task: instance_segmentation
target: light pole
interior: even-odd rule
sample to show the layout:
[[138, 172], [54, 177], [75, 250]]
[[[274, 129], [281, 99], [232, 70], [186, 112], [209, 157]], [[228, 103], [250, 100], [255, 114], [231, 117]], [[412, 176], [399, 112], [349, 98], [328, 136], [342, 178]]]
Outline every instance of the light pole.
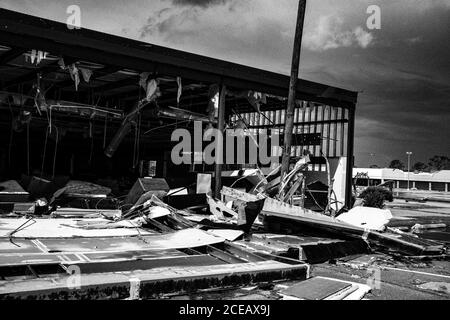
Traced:
[[369, 154], [371, 158], [371, 160], [370, 160], [372, 164], [369, 164], [369, 167], [374, 164], [373, 161], [373, 159], [375, 155], [375, 153], [369, 153]]
[[407, 181], [408, 179], [407, 185], [407, 189], [409, 192], [410, 188], [410, 158], [412, 154], [412, 152], [406, 152], [406, 153], [408, 157], [408, 174]]

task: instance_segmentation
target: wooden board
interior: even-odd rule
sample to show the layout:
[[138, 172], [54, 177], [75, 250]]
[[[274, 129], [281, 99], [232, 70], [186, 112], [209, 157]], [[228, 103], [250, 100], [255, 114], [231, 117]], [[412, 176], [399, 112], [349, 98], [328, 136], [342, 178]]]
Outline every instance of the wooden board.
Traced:
[[347, 255], [367, 253], [369, 249], [366, 243], [361, 239], [342, 240], [336, 239], [287, 235], [265, 234], [253, 234], [251, 241], [236, 241], [232, 243], [238, 245], [245, 249], [255, 253], [259, 253], [280, 256], [303, 261], [310, 263], [316, 263], [325, 262], [331, 259], [339, 258]]
[[[166, 254], [136, 256], [126, 258], [109, 256], [109, 259], [92, 260], [86, 255], [77, 254], [57, 255], [53, 255], [54, 260], [46, 259], [28, 260], [15, 261], [10, 258], [24, 258], [22, 257], [8, 257], [8, 262], [13, 265], [2, 265], [7, 261], [2, 260], [0, 266], [0, 277], [7, 279], [12, 276], [17, 277], [30, 275], [30, 266], [37, 276], [63, 274], [72, 266], [76, 266], [82, 274], [144, 270], [167, 267], [209, 266], [223, 264], [222, 261], [206, 254], [189, 255], [178, 252], [178, 254], [172, 255], [165, 253]], [[39, 257], [35, 255], [35, 258]]]
[[121, 210], [111, 209], [89, 209], [67, 208], [59, 208], [51, 214], [55, 217], [68, 218], [76, 218], [105, 217], [112, 218], [116, 216], [119, 217], [121, 216], [122, 212]]
[[297, 284], [287, 289], [282, 291], [281, 294], [290, 297], [292, 297], [303, 300], [322, 300], [330, 296], [348, 288], [352, 286], [350, 283], [348, 283], [317, 277], [313, 277]]
[[0, 219], [0, 237], [8, 238], [10, 233], [14, 231], [13, 238], [60, 238], [83, 237], [116, 237], [127, 236], [148, 235], [152, 233], [142, 229], [137, 229], [131, 223], [129, 228], [103, 229], [94, 229], [90, 230], [82, 228], [83, 224], [89, 223], [102, 222], [107, 223], [111, 220], [103, 219], [86, 219], [85, 221], [81, 219], [34, 219], [27, 222], [30, 219], [22, 218], [17, 219]]
[[[75, 265], [79, 267], [82, 274], [109, 272], [131, 271], [138, 270], [146, 270], [165, 267], [167, 268], [182, 267], [205, 266], [221, 265], [223, 262], [209, 255], [189, 255], [168, 257], [148, 258], [142, 258], [138, 260], [112, 261], [88, 262], [76, 263]], [[68, 267], [73, 264], [62, 264], [66, 267]]]
[[67, 252], [55, 253], [23, 253], [25, 254], [10, 253], [0, 254], [0, 267], [32, 265], [45, 265], [66, 263], [70, 263], [68, 264], [108, 261], [123, 261], [141, 259], [151, 259], [165, 257], [174, 257], [187, 256], [183, 252], [176, 250], [153, 251], [146, 250], [134, 251], [85, 252], [81, 252], [71, 253]]
[[397, 250], [410, 254], [419, 255], [435, 255], [442, 254], [444, 250], [444, 246], [439, 243], [406, 235], [400, 235], [386, 232], [384, 233], [366, 230], [365, 229], [340, 222], [330, 217], [324, 216], [319, 219], [312, 217], [308, 214], [307, 215], [301, 214], [296, 215], [273, 211], [266, 211], [263, 215], [264, 223], [270, 230], [276, 223], [279, 228], [280, 224], [290, 228], [300, 229], [309, 228], [326, 232], [330, 234], [335, 234], [339, 237], [347, 236], [348, 237], [355, 237], [361, 239], [366, 239], [371, 243], [390, 247]]
[[160, 234], [154, 234], [137, 237], [83, 238], [61, 239], [12, 239], [13, 243], [8, 239], [0, 239], [0, 253], [17, 253], [21, 254], [28, 253], [35, 253], [39, 248], [39, 252], [56, 253], [100, 252], [115, 252], [140, 251], [144, 250], [149, 251], [154, 251], [200, 247], [225, 242], [224, 238], [215, 236], [199, 229], [191, 228], [168, 233]]

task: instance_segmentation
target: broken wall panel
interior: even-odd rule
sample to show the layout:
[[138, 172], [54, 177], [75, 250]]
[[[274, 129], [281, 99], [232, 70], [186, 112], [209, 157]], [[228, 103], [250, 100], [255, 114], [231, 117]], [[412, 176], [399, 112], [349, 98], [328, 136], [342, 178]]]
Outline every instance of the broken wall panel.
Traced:
[[[317, 104], [304, 101], [300, 103], [303, 107], [296, 108], [294, 112], [294, 121], [292, 156], [300, 156], [303, 150], [309, 150], [313, 156], [320, 157], [322, 153], [328, 157], [342, 157], [347, 156], [347, 141], [349, 114], [347, 110], [343, 108]], [[243, 118], [249, 130], [259, 129], [257, 130], [266, 129], [267, 130], [276, 128], [280, 130], [280, 137], [283, 137], [285, 110], [278, 110], [274, 111], [263, 111], [262, 113], [271, 120], [270, 123], [262, 123], [254, 120], [258, 113], [253, 112], [231, 115], [231, 122], [235, 122]], [[320, 170], [318, 166], [313, 169]], [[280, 139], [280, 145], [283, 143]]]

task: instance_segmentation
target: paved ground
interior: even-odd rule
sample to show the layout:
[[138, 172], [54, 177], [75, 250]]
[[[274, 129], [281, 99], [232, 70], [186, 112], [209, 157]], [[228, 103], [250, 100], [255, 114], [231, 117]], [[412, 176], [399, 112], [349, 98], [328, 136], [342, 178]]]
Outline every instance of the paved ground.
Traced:
[[344, 265], [328, 264], [324, 264], [312, 266], [312, 273], [316, 276], [325, 276], [350, 281], [367, 284], [372, 287], [372, 292], [365, 296], [366, 299], [375, 300], [442, 300], [446, 300], [450, 299], [450, 292], [448, 289], [450, 285], [450, 261], [437, 261], [425, 263], [421, 262], [408, 264], [390, 261], [383, 262], [382, 260], [366, 266], [359, 266], [350, 262]]
[[434, 191], [421, 190], [409, 191], [402, 189], [395, 189], [395, 187], [393, 191], [395, 196], [399, 198], [416, 199], [433, 199], [442, 202], [450, 203], [450, 192]]
[[[366, 295], [366, 299], [381, 300], [391, 299], [395, 300], [426, 299], [450, 299], [450, 260], [435, 261], [406, 260], [398, 261], [389, 256], [380, 254], [362, 256], [344, 263], [332, 264], [328, 263], [312, 266], [312, 275], [334, 277], [340, 279], [368, 284], [373, 287], [372, 293]], [[429, 234], [438, 235], [446, 241], [450, 241], [449, 227], [450, 223], [450, 205], [446, 203], [431, 202], [421, 203], [396, 199], [387, 205], [394, 217], [389, 225], [395, 227], [405, 226], [410, 227], [416, 224], [430, 224], [443, 223], [447, 225], [446, 229], [431, 230], [419, 235], [429, 239]]]
[[[428, 261], [397, 258], [379, 253], [367, 255], [362, 255], [311, 266], [311, 275], [316, 276], [322, 276], [366, 284], [372, 287], [372, 291], [364, 299], [375, 300], [450, 300], [450, 260], [446, 259]], [[435, 203], [431, 202], [423, 203], [400, 200], [387, 204], [394, 217], [389, 226], [398, 227], [405, 226], [410, 227], [415, 224], [443, 223], [447, 225], [447, 229], [431, 230], [427, 232], [437, 234], [450, 243], [450, 203]], [[285, 283], [274, 284], [258, 287], [242, 288], [217, 292], [206, 292], [193, 296], [171, 297], [173, 298], [210, 299], [232, 299], [245, 300], [249, 299], [262, 300], [282, 299], [278, 292], [287, 286], [295, 284], [295, 282], [283, 282]], [[426, 237], [427, 233], [419, 235]]]
[[[364, 297], [369, 300], [450, 300], [450, 261], [419, 262], [407, 264], [393, 261], [382, 255], [366, 255], [344, 264], [337, 264], [327, 263], [311, 266], [312, 276], [322, 276], [370, 285], [373, 290]], [[219, 291], [213, 291], [187, 296], [176, 296], [171, 299], [191, 299], [198, 300], [209, 299], [252, 300], [276, 300], [282, 298], [279, 292], [289, 286], [296, 284], [298, 282], [279, 282], [281, 283]], [[364, 262], [371, 258], [378, 258], [376, 262], [365, 266], [358, 263], [361, 258]], [[396, 268], [394, 270], [384, 268]]]
[[397, 199], [393, 202], [387, 204], [387, 208], [391, 210], [393, 218], [389, 224], [390, 227], [406, 227], [410, 228], [416, 224], [443, 224], [447, 226], [445, 228], [425, 230], [421, 233], [417, 235], [421, 237], [439, 241], [450, 246], [450, 205], [447, 203], [429, 202], [423, 203], [408, 201]]

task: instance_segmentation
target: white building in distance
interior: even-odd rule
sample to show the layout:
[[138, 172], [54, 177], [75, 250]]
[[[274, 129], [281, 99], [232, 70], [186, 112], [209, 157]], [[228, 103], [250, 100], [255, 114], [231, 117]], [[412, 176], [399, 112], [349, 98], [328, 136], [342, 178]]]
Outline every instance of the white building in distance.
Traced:
[[[377, 185], [389, 181], [394, 181], [394, 188], [403, 189], [408, 189], [408, 172], [399, 169], [381, 168], [353, 168], [353, 176], [356, 180], [356, 184], [365, 186], [370, 185]], [[450, 192], [450, 170], [443, 170], [430, 173], [426, 172], [414, 173], [416, 172], [409, 172], [409, 185], [410, 189]]]

